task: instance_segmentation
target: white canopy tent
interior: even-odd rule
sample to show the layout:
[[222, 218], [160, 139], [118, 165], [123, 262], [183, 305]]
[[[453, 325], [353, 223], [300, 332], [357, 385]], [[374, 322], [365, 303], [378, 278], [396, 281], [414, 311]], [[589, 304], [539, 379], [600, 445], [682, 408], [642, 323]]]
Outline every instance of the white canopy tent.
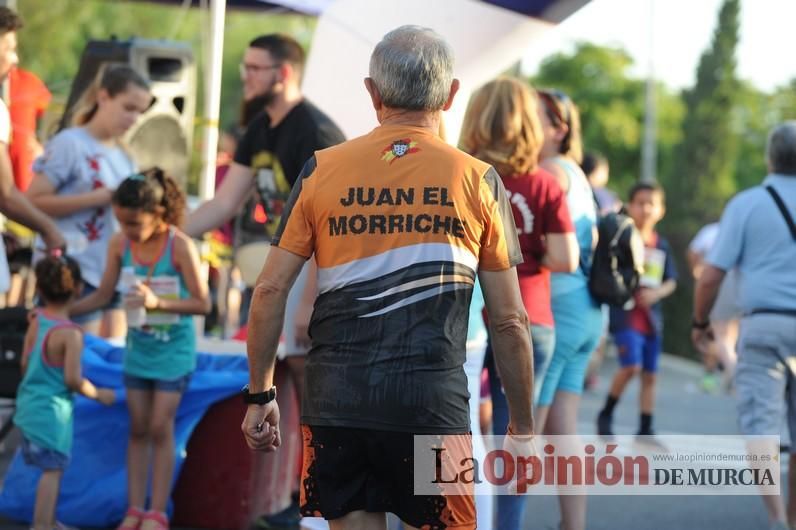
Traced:
[[445, 125], [448, 141], [456, 145], [464, 113], [471, 91], [510, 68], [519, 61], [530, 43], [552, 27], [550, 23], [529, 17], [477, 0], [456, 0], [454, 9], [450, 0], [403, 0], [399, 2], [371, 2], [360, 0], [337, 0], [320, 17], [309, 57], [303, 89], [306, 95], [337, 122], [349, 138], [363, 134], [376, 125], [375, 117], [362, 80], [367, 76], [370, 54], [383, 35], [398, 26], [412, 24], [430, 27], [441, 34], [452, 46], [456, 55], [455, 75], [461, 82], [461, 88], [452, 108], [445, 116]]
[[[270, 5], [278, 4], [288, 9], [320, 16], [308, 59], [303, 88], [304, 94], [335, 120], [349, 138], [363, 134], [377, 124], [362, 81], [366, 77], [370, 52], [385, 33], [403, 24], [415, 24], [432, 28], [444, 36], [453, 47], [457, 60], [455, 74], [461, 81], [461, 90], [445, 119], [448, 142], [456, 144], [469, 95], [476, 88], [517, 63], [532, 42], [590, 0], [402, 0], [257, 0]], [[200, 192], [202, 199], [213, 197], [215, 180], [214, 165], [217, 146], [224, 22], [227, 0], [210, 0], [212, 46], [209, 54], [206, 80], [205, 121]]]

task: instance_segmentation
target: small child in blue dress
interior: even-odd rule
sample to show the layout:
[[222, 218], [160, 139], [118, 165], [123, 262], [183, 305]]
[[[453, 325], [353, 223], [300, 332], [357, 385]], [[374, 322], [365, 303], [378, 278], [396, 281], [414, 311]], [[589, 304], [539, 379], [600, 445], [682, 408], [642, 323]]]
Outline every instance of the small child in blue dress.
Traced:
[[97, 388], [81, 374], [81, 356], [83, 348], [83, 335], [80, 326], [69, 321], [70, 308], [82, 291], [82, 280], [79, 266], [73, 259], [55, 252], [38, 262], [35, 268], [38, 292], [44, 306], [34, 313], [26, 335], [22, 365], [24, 375], [17, 394], [16, 411], [13, 420], [22, 433], [22, 452], [25, 462], [42, 470], [37, 489], [32, 528], [36, 530], [51, 530], [61, 526], [54, 520], [62, 475], [69, 462], [73, 435], [73, 394], [76, 392], [107, 405], [114, 403], [115, 394], [111, 389]]

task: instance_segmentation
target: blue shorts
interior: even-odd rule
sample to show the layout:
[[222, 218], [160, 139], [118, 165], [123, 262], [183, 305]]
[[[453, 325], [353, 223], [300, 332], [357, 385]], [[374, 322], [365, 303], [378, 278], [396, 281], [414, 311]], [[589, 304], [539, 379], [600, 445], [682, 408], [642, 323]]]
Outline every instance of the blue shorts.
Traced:
[[552, 404], [556, 392], [560, 390], [576, 394], [582, 393], [589, 358], [599, 343], [603, 328], [603, 317], [600, 307], [594, 302], [587, 288], [583, 287], [552, 298], [551, 302], [555, 323], [555, 348], [543, 380], [536, 382], [542, 386], [538, 401], [539, 406], [547, 406]]
[[189, 384], [192, 374], [190, 373], [173, 380], [164, 380], [141, 377], [125, 373], [124, 376], [124, 385], [126, 389], [154, 391], [162, 391], [184, 393]]
[[26, 464], [46, 471], [55, 470], [64, 470], [68, 465], [71, 458], [67, 455], [55, 450], [43, 447], [29, 440], [26, 436], [22, 437], [21, 447], [23, 458]]
[[658, 360], [660, 356], [662, 346], [661, 339], [658, 335], [644, 335], [632, 329], [628, 329], [614, 332], [613, 336], [617, 348], [620, 365], [624, 367], [637, 366], [642, 365], [643, 372], [655, 373], [657, 369]]

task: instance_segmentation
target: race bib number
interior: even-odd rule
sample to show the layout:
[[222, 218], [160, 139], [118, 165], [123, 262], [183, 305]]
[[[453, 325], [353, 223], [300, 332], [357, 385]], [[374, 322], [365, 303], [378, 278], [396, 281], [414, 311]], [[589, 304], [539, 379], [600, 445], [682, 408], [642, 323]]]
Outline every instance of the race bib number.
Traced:
[[[178, 300], [180, 297], [180, 291], [179, 278], [172, 276], [153, 276], [148, 283], [149, 287], [155, 295], [163, 299]], [[172, 313], [154, 310], [147, 310], [146, 319], [146, 325], [151, 326], [178, 324], [180, 315]]]
[[645, 248], [645, 254], [644, 271], [640, 281], [640, 286], [650, 288], [657, 288], [662, 284], [663, 280], [666, 256], [665, 251], [655, 248]]

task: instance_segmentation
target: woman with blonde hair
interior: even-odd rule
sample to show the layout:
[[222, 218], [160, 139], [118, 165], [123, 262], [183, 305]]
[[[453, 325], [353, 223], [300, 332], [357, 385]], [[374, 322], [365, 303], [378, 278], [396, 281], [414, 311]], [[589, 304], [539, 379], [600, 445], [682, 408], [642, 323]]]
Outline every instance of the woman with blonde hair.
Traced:
[[[84, 296], [97, 289], [104, 270], [108, 243], [117, 226], [111, 207], [111, 197], [118, 184], [137, 171], [136, 165], [121, 144], [121, 138], [135, 123], [138, 118], [149, 106], [152, 100], [148, 84], [135, 70], [124, 64], [102, 69], [93, 84], [85, 91], [76, 105], [72, 120], [73, 126], [62, 130], [49, 141], [42, 156], [36, 160], [33, 167], [35, 175], [27, 194], [35, 205], [55, 219], [67, 242], [67, 253], [80, 264], [84, 281]], [[118, 294], [108, 306], [75, 319], [87, 332], [107, 337], [121, 337], [126, 331]]]
[[[494, 166], [501, 177], [511, 204], [524, 261], [517, 269], [523, 301], [529, 318], [533, 345], [535, 380], [541, 381], [556, 341], [553, 316], [550, 304], [550, 271], [571, 272], [578, 264], [578, 249], [564, 194], [554, 176], [537, 164], [544, 137], [537, 111], [537, 98], [528, 85], [516, 79], [502, 77], [487, 83], [473, 94], [465, 115], [459, 147], [470, 154]], [[487, 359], [493, 403], [493, 432], [497, 435], [505, 435], [508, 423], [508, 407], [489, 349]], [[497, 528], [510, 530], [522, 528], [525, 497], [500, 495], [498, 499]]]
[[[547, 435], [573, 435], [577, 433], [577, 414], [589, 359], [599, 342], [602, 331], [602, 313], [588, 290], [588, 276], [591, 264], [592, 249], [596, 243], [596, 207], [590, 185], [579, 165], [583, 156], [578, 109], [567, 95], [557, 90], [538, 90], [539, 118], [545, 135], [540, 155], [541, 165], [555, 175], [566, 195], [566, 199], [575, 229], [581, 262], [575, 271], [551, 275], [551, 303], [555, 322], [557, 341], [550, 364], [543, 380], [536, 413], [537, 427]], [[583, 530], [586, 523], [586, 497], [582, 495], [561, 495], [559, 499], [563, 530]]]

